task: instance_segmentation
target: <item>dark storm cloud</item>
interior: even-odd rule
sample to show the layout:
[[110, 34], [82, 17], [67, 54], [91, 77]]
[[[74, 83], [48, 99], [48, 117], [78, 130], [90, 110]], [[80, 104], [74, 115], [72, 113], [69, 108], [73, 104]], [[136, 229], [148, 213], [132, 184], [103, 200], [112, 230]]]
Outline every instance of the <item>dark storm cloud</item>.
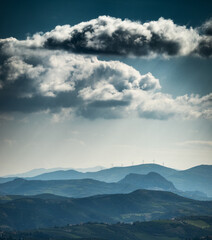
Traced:
[[35, 96], [28, 98], [20, 98], [16, 96], [13, 94], [8, 95], [6, 91], [5, 90], [3, 94], [1, 90], [0, 93], [0, 112], [17, 112], [30, 113], [43, 111], [50, 110], [51, 112], [60, 111], [61, 108], [66, 108], [75, 107], [81, 104], [81, 100], [77, 98], [75, 93], [60, 93], [54, 98], [46, 96], [35, 95]]
[[198, 28], [197, 28], [199, 33], [201, 37], [197, 46], [195, 50], [194, 49], [194, 54], [196, 54], [202, 57], [207, 58], [211, 57], [212, 55], [212, 19], [210, 19], [207, 21]]
[[207, 36], [212, 36], [212, 18], [207, 21], [200, 27], [199, 28], [200, 33]]
[[[212, 41], [210, 37], [212, 28], [211, 20], [206, 22], [200, 27], [196, 29], [181, 26], [174, 24], [172, 20], [168, 19], [168, 20], [161, 18], [157, 21], [152, 21], [144, 23], [134, 22], [127, 19], [123, 20], [106, 16], [100, 16], [98, 18], [72, 26], [67, 25], [61, 26], [57, 26], [53, 31], [43, 34], [43, 47], [50, 49], [61, 49], [75, 53], [94, 54], [98, 54], [119, 55], [124, 56], [131, 55], [141, 57], [154, 57], [158, 55], [161, 55], [165, 57], [178, 56], [183, 56], [195, 54], [204, 57], [211, 57], [211, 43]], [[209, 51], [206, 54], [205, 51]]]
[[195, 53], [202, 57], [207, 58], [211, 57], [212, 55], [212, 37], [210, 37], [205, 39], [204, 39], [200, 41], [197, 47], [194, 52]]
[[52, 31], [44, 35], [45, 40], [44, 43], [44, 47], [51, 49], [62, 49], [76, 53], [97, 54], [127, 55], [142, 56], [148, 56], [156, 54], [161, 54], [167, 56], [174, 56], [184, 54], [183, 51], [188, 51], [191, 46], [183, 45], [185, 41], [196, 41], [197, 35], [193, 29], [187, 29], [183, 27], [175, 25], [172, 21], [161, 18], [157, 21], [154, 21], [142, 24], [138, 22], [133, 22], [129, 20], [123, 20], [106, 16], [102, 16], [96, 19], [70, 27], [69, 25], [59, 26]]
[[164, 54], [169, 56], [173, 56], [178, 54], [180, 50], [180, 43], [171, 40], [167, 40], [157, 34], [153, 33], [151, 39], [149, 40], [144, 36], [137, 34], [131, 34], [129, 30], [118, 29], [113, 32], [111, 36], [103, 33], [96, 37], [95, 42], [101, 42], [102, 46], [103, 47], [89, 46], [88, 41], [89, 41], [86, 36], [87, 31], [92, 34], [92, 28], [85, 27], [81, 32], [74, 31], [71, 38], [62, 42], [57, 40], [52, 37], [48, 38], [44, 44], [44, 47], [51, 49], [61, 49], [73, 52], [73, 53], [96, 54], [122, 55], [124, 56], [128, 55], [141, 56], [147, 56], [151, 54], [151, 53]]

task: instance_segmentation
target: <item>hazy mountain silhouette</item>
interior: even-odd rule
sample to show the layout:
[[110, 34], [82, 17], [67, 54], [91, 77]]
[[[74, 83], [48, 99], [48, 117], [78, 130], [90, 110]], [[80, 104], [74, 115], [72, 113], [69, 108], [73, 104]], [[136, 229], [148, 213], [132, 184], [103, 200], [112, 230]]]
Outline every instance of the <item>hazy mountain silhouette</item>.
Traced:
[[23, 178], [34, 177], [38, 175], [40, 175], [46, 173], [54, 172], [56, 171], [75, 170], [79, 172], [94, 172], [99, 171], [106, 168], [99, 166], [94, 166], [96, 167], [84, 168], [75, 168], [77, 169], [69, 168], [48, 168], [50, 169], [42, 168], [32, 169], [32, 170], [18, 174], [12, 174], [3, 176], [2, 178]]
[[176, 188], [180, 189], [184, 191], [193, 191], [198, 190], [204, 192], [209, 196], [212, 197], [212, 186], [211, 188], [212, 182], [212, 165], [201, 165], [185, 170], [176, 172], [167, 177], [167, 179], [173, 182], [176, 187]]
[[53, 194], [70, 197], [86, 197], [94, 195], [104, 194], [127, 193], [140, 189], [161, 190], [166, 191], [170, 191], [178, 194], [182, 196], [200, 200], [208, 200], [207, 196], [202, 193], [198, 192], [185, 192], [177, 190], [173, 184], [157, 173], [151, 172], [146, 175], [134, 174], [130, 174], [120, 181], [116, 183], [108, 183], [96, 180], [90, 179], [59, 180], [29, 180], [18, 178], [12, 181], [6, 183], [0, 184], [0, 189], [4, 194], [11, 195], [26, 195], [47, 194], [45, 193]]
[[151, 172], [155, 172], [158, 173], [174, 184], [177, 189], [184, 191], [200, 191], [205, 193], [212, 198], [212, 190], [211, 186], [212, 180], [212, 165], [202, 165], [198, 166], [185, 170], [180, 171], [155, 164], [143, 164], [139, 165], [126, 167], [116, 167], [95, 172], [82, 173], [75, 171], [71, 170], [65, 171], [58, 171], [50, 173], [43, 174], [30, 179], [44, 180], [69, 179], [76, 179], [91, 178], [97, 180], [108, 182], [116, 182], [121, 180], [127, 175], [131, 173], [142, 174], [147, 174]]
[[108, 182], [115, 182], [119, 181], [127, 175], [131, 173], [143, 174], [147, 174], [150, 172], [156, 172], [165, 177], [176, 172], [176, 170], [159, 165], [155, 164], [143, 164], [141, 165], [132, 166], [126, 167], [116, 167], [95, 172], [89, 172], [83, 173], [73, 170], [61, 171], [57, 171], [49, 173], [42, 174], [32, 178], [29, 179], [33, 180], [45, 180], [74, 179], [91, 178], [97, 180]]
[[69, 170], [66, 168], [52, 168], [48, 169], [44, 168], [36, 168], [38, 169], [33, 169], [29, 171], [18, 174], [13, 174], [4, 176], [1, 178], [15, 178], [19, 177], [21, 178], [32, 177], [42, 174], [50, 172], [52, 172], [60, 170]]
[[132, 186], [133, 187], [139, 189], [151, 189], [171, 191], [175, 191], [177, 190], [173, 184], [169, 181], [168, 181], [163, 177], [159, 174], [154, 172], [151, 172], [146, 175], [136, 174], [132, 173], [127, 175], [126, 177], [119, 181], [119, 183]]
[[[143, 164], [141, 165], [132, 166], [126, 167], [116, 167], [95, 172], [88, 172], [84, 173], [73, 170], [61, 170], [43, 174], [30, 178], [26, 178], [29, 180], [59, 180], [80, 179], [84, 179], [88, 178], [101, 181], [108, 182], [118, 182], [129, 174], [133, 173], [138, 174], [147, 174], [151, 172], [155, 172], [158, 173], [174, 184], [176, 188], [182, 191], [203, 192], [212, 198], [212, 190], [211, 186], [212, 180], [212, 165], [202, 165], [198, 166], [185, 170], [180, 171], [155, 164]], [[0, 178], [0, 183], [6, 182], [14, 180], [14, 178]]]
[[0, 183], [4, 183], [14, 180], [16, 177], [0, 177]]

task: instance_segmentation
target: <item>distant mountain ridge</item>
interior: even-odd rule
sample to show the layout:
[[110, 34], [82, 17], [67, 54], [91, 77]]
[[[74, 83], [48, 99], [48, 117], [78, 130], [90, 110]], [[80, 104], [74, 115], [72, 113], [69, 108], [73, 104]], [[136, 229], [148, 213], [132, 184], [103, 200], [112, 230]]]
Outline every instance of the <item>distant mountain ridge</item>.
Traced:
[[100, 166], [95, 166], [97, 167], [83, 168], [50, 168], [41, 168], [33, 169], [29, 171], [23, 173], [15, 174], [6, 175], [0, 178], [21, 178], [34, 177], [43, 174], [57, 171], [61, 171], [74, 170], [80, 172], [92, 172], [99, 171], [105, 169], [104, 167]]
[[201, 165], [185, 170], [179, 171], [169, 176], [167, 179], [173, 182], [176, 187], [176, 188], [181, 189], [185, 191], [193, 191], [197, 190], [205, 192], [208, 196], [212, 197], [212, 186], [211, 188], [212, 182], [212, 165]]
[[160, 165], [154, 164], [143, 164], [139, 165], [126, 167], [117, 167], [106, 169], [96, 172], [84, 173], [80, 173], [76, 171], [60, 171], [49, 173], [43, 174], [30, 179], [44, 180], [67, 179], [78, 179], [89, 178], [101, 181], [110, 182], [117, 182], [124, 178], [127, 175], [131, 173], [142, 174], [147, 174], [151, 172], [155, 172], [158, 173], [174, 184], [177, 189], [184, 191], [200, 191], [206, 193], [210, 197], [212, 197], [212, 190], [211, 186], [212, 182], [212, 165], [202, 165], [191, 168], [186, 170], [182, 170], [182, 171], [169, 168]]
[[177, 192], [177, 190], [172, 183], [168, 181], [163, 177], [156, 173], [152, 172], [146, 175], [132, 174], [127, 175], [124, 179], [116, 183], [108, 183], [96, 180], [90, 179], [59, 180], [29, 180], [18, 178], [10, 182], [5, 183], [0, 185], [0, 191], [12, 195], [32, 195], [48, 193], [53, 194], [69, 197], [86, 197], [94, 195], [105, 194], [124, 193], [128, 193], [134, 191], [138, 189], [147, 189], [168, 191]]
[[187, 192], [179, 191], [171, 182], [167, 180], [158, 173], [151, 172], [146, 175], [134, 174], [130, 174], [117, 183], [108, 183], [92, 179], [83, 179], [61, 180], [29, 180], [18, 178], [12, 181], [6, 183], [0, 184], [0, 191], [6, 195], [26, 195], [49, 194], [54, 194], [62, 196], [79, 198], [80, 197], [85, 197], [102, 194], [129, 193], [136, 190], [141, 189], [168, 191], [175, 193], [179, 195], [199, 200], [208, 200], [206, 196], [202, 193], [192, 192]]
[[173, 184], [172, 182], [168, 181], [163, 177], [159, 174], [154, 172], [147, 173], [149, 174], [144, 175], [132, 173], [129, 174], [124, 178], [117, 183], [132, 185], [130, 186], [132, 186], [138, 189], [150, 189], [172, 191], [177, 191], [177, 190]]
[[143, 221], [158, 219], [168, 219], [181, 216], [202, 215], [212, 216], [212, 201], [206, 202], [197, 201], [185, 198], [169, 192], [145, 190], [138, 190], [128, 194], [123, 194], [101, 195], [84, 198], [75, 198], [61, 199], [54, 196], [51, 200], [46, 198], [42, 199], [33, 197], [25, 197], [17, 199], [0, 204], [0, 226], [4, 225], [10, 228], [19, 230], [55, 226], [55, 225], [60, 226], [68, 224], [73, 224], [89, 222], [105, 222], [109, 223]]
[[66, 168], [52, 168], [48, 169], [44, 168], [36, 168], [38, 169], [33, 169], [29, 171], [17, 174], [12, 174], [1, 177], [4, 178], [15, 178], [19, 177], [21, 178], [32, 177], [42, 174], [50, 172], [52, 172], [60, 170], [69, 170]]
[[[182, 191], [198, 191], [203, 192], [212, 198], [212, 187], [211, 189], [212, 181], [212, 165], [202, 165], [198, 166], [182, 171], [169, 168], [160, 165], [154, 164], [142, 164], [140, 165], [131, 166], [125, 167], [116, 167], [95, 172], [89, 172], [83, 173], [75, 170], [57, 171], [46, 173], [33, 177], [26, 179], [31, 180], [58, 180], [81, 179], [85, 179], [87, 178], [107, 182], [118, 182], [129, 174], [133, 173], [136, 174], [147, 174], [151, 172], [156, 172], [170, 181], [174, 184], [176, 188]], [[0, 178], [0, 183], [10, 181], [15, 178], [4, 179], [6, 178]]]
[[61, 171], [57, 171], [49, 173], [42, 174], [28, 179], [35, 180], [50, 180], [75, 179], [90, 178], [101, 181], [110, 182], [115, 182], [119, 181], [123, 178], [130, 173], [144, 174], [148, 174], [150, 172], [156, 172], [165, 177], [178, 171], [176, 170], [159, 165], [155, 164], [141, 164], [143, 165], [139, 165], [124, 167], [115, 167], [107, 169], [105, 169], [95, 172], [89, 172], [83, 173], [73, 170]]

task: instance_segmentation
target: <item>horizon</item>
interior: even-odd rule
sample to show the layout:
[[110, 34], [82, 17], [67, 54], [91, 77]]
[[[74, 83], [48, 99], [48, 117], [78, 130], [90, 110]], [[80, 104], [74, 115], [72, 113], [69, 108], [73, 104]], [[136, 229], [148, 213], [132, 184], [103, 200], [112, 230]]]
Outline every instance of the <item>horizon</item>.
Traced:
[[[143, 163], [134, 165], [118, 166], [112, 166], [108, 167], [102, 166], [95, 166], [86, 168], [64, 168], [60, 167], [52, 168], [37, 168], [28, 170], [24, 172], [20, 172], [3, 175], [0, 175], [0, 178], [4, 178], [11, 177], [16, 175], [20, 175], [28, 173], [35, 170], [51, 170], [55, 169], [54, 171], [50, 171], [50, 172], [61, 171], [66, 171], [73, 170], [75, 171], [84, 173], [89, 172], [99, 172], [99, 171], [111, 169], [116, 168], [134, 167], [142, 165], [156, 165], [161, 166], [167, 168], [173, 169], [177, 171], [183, 171], [188, 170], [192, 168], [203, 166], [212, 166], [212, 164], [205, 164], [195, 165], [191, 167], [183, 169], [178, 169], [163, 165], [159, 163], [153, 163], [149, 162], [151, 163]], [[80, 171], [80, 169], [89, 169], [98, 168], [96, 167], [100, 168], [99, 170], [91, 171]], [[43, 173], [39, 174], [33, 174], [33, 176], [37, 176], [43, 174]], [[49, 172], [44, 172], [44, 173], [48, 173]], [[23, 178], [21, 177], [16, 177], [19, 178]], [[25, 178], [27, 177], [22, 177]]]

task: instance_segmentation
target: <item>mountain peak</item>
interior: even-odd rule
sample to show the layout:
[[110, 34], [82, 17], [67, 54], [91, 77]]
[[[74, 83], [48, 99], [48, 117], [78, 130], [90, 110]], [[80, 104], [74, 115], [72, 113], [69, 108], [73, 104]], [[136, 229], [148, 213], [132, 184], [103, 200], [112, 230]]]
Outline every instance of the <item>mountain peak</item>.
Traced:
[[176, 190], [176, 189], [172, 183], [159, 174], [155, 172], [151, 172], [145, 175], [137, 174], [133, 173], [129, 174], [120, 181], [118, 182], [122, 184], [127, 184], [136, 186], [137, 188], [146, 189], [155, 189], [169, 191], [173, 190], [172, 191]]

